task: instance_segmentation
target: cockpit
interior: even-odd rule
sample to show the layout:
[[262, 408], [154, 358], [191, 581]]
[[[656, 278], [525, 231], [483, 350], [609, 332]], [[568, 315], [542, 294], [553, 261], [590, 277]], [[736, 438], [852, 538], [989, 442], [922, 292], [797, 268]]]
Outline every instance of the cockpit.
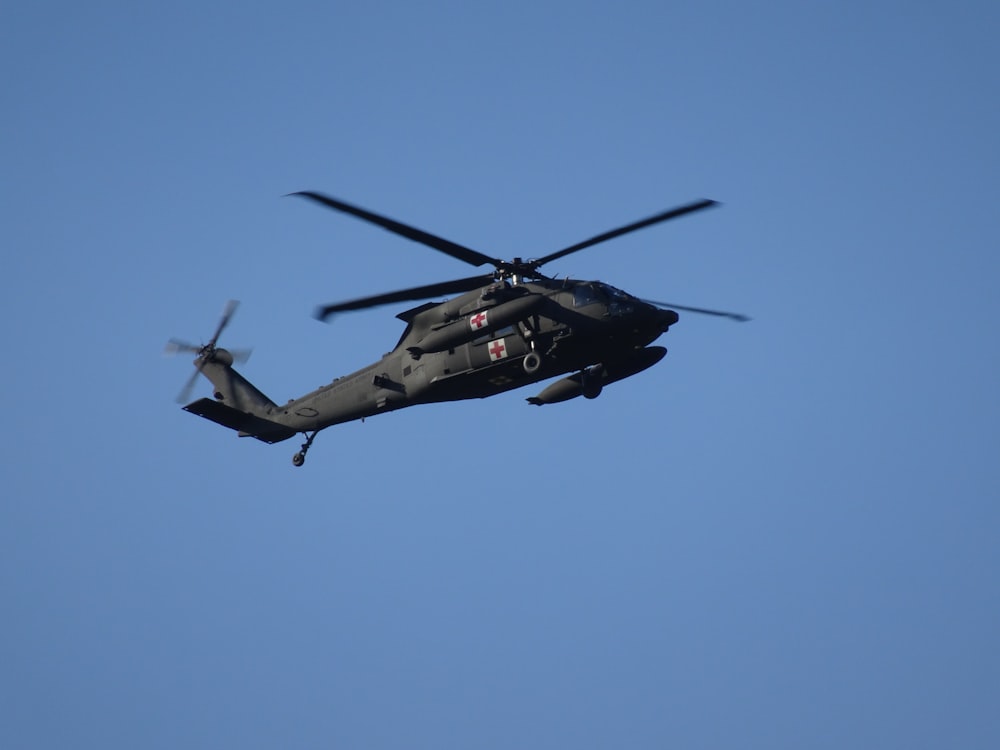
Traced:
[[594, 304], [600, 304], [607, 305], [609, 316], [618, 316], [633, 312], [635, 308], [635, 298], [623, 291], [607, 284], [600, 282], [580, 282], [573, 289], [573, 306], [578, 308]]

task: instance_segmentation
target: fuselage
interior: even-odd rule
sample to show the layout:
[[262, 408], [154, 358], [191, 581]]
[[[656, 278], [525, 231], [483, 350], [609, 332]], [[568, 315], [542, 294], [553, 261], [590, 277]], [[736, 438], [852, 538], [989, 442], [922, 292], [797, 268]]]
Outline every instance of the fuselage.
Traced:
[[600, 364], [613, 370], [631, 368], [639, 353], [679, 319], [675, 312], [658, 308], [601, 282], [543, 280], [511, 284], [503, 282], [467, 293], [443, 303], [422, 305], [397, 316], [408, 324], [396, 347], [379, 361], [279, 407], [268, 418], [297, 431], [307, 432], [413, 405], [485, 397]]

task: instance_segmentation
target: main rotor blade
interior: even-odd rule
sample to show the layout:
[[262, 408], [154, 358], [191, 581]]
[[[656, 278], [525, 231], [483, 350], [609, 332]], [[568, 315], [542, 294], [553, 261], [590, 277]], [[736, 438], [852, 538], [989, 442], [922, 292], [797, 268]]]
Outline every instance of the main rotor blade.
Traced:
[[648, 300], [642, 300], [642, 301], [655, 306], [675, 310], [682, 310], [695, 313], [723, 317], [740, 322], [746, 322], [751, 320], [750, 317], [742, 314], [689, 306], [679, 305], [671, 303]]
[[476, 288], [490, 284], [494, 281], [493, 274], [488, 274], [411, 288], [347, 301], [324, 306], [317, 308], [314, 314], [317, 319], [326, 320], [336, 313], [363, 309], [396, 302], [410, 300], [417, 300], [469, 291]]
[[487, 264], [498, 265], [502, 262], [474, 250], [416, 228], [352, 205], [317, 192], [309, 191], [302, 191], [289, 194], [307, 198], [333, 209], [349, 214], [407, 238], [423, 244], [474, 266], [479, 266]]
[[678, 207], [633, 223], [606, 232], [533, 261], [532, 263], [536, 268], [551, 261], [617, 237], [672, 219], [697, 211], [717, 205], [717, 200], [703, 199], [692, 203]]

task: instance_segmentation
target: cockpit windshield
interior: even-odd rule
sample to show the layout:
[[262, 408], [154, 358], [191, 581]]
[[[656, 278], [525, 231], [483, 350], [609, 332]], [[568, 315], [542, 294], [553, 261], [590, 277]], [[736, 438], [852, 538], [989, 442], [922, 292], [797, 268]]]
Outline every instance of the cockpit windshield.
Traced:
[[620, 301], [628, 301], [632, 299], [631, 295], [621, 290], [607, 284], [601, 283], [596, 284], [611, 300]]
[[582, 307], [596, 303], [601, 303], [612, 306], [619, 306], [625, 304], [631, 304], [634, 300], [632, 296], [621, 290], [601, 282], [578, 283], [573, 289], [573, 301], [574, 307]]

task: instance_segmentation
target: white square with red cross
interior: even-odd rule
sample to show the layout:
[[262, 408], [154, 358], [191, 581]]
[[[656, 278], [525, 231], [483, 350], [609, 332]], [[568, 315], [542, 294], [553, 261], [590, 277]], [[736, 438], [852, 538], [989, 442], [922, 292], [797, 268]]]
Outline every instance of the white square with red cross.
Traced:
[[470, 316], [469, 321], [471, 330], [476, 331], [483, 329], [488, 325], [488, 311], [480, 311]]
[[508, 353], [504, 337], [490, 342], [487, 348], [490, 356], [490, 361], [497, 361], [507, 357]]

